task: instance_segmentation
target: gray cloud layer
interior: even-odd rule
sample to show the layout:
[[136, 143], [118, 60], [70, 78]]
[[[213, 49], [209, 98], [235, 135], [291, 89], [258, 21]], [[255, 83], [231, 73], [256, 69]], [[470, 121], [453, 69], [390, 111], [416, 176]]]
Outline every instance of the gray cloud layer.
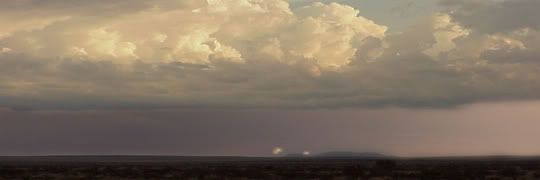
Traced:
[[362, 106], [375, 107], [394, 105], [408, 107], [446, 107], [481, 101], [538, 98], [540, 90], [540, 67], [537, 62], [540, 55], [540, 31], [532, 9], [540, 7], [535, 0], [501, 1], [441, 1], [449, 10], [425, 18], [402, 33], [386, 33], [386, 27], [363, 17], [352, 7], [335, 3], [315, 3], [306, 6], [290, 8], [287, 1], [228, 0], [184, 1], [177, 3], [159, 0], [147, 1], [73, 1], [67, 3], [53, 0], [41, 1], [23, 1], [7, 0], [0, 9], [0, 26], [9, 28], [0, 29], [0, 106], [21, 109], [167, 108], [172, 107], [291, 107], [305, 108]]

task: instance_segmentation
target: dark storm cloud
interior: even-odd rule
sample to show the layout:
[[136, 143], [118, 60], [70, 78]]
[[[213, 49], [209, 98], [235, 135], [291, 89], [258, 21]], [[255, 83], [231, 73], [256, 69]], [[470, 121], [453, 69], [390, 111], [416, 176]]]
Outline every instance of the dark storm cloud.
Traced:
[[[52, 64], [46, 64], [42, 61], [22, 58], [2, 61], [6, 68], [0, 72], [5, 83], [0, 89], [9, 95], [0, 96], [2, 105], [20, 110], [57, 109], [83, 110], [88, 109], [149, 109], [203, 107], [240, 108], [308, 108], [369, 107], [401, 106], [406, 107], [449, 107], [479, 101], [491, 101], [495, 100], [536, 98], [538, 87], [531, 83], [525, 88], [512, 88], [529, 82], [527, 72], [536, 71], [536, 66], [525, 67], [526, 65], [483, 67], [470, 68], [462, 72], [447, 69], [444, 63], [434, 61], [422, 54], [401, 55], [399, 60], [389, 57], [374, 63], [356, 65], [355, 69], [348, 72], [325, 72], [319, 77], [313, 77], [299, 67], [270, 63], [260, 63], [243, 68], [230, 64], [217, 65], [210, 71], [198, 67], [175, 63], [156, 66], [150, 64], [142, 63], [127, 71], [121, 67], [105, 61], [98, 62], [62, 61]], [[31, 85], [32, 89], [26, 94], [18, 94], [17, 90], [29, 85], [23, 81], [40, 81]], [[527, 71], [513, 73], [516, 76], [510, 79], [500, 73], [506, 71], [510, 72], [516, 69]], [[174, 97], [175, 91], [181, 91], [190, 95], [185, 97]], [[151, 83], [163, 83], [166, 76], [166, 85], [155, 85]], [[469, 78], [474, 76], [481, 78], [473, 81]], [[383, 68], [387, 72], [380, 72]]]

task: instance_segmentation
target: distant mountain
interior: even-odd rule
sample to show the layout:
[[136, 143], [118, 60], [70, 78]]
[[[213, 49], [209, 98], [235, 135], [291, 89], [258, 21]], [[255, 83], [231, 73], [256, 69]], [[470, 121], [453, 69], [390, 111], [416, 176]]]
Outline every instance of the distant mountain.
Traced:
[[354, 158], [373, 159], [379, 159], [392, 158], [392, 156], [390, 156], [378, 153], [372, 152], [346, 152], [336, 151], [334, 152], [328, 152], [315, 155], [317, 157], [321, 157], [326, 158], [324, 157], [331, 158]]
[[282, 157], [291, 158], [317, 158], [344, 159], [352, 158], [357, 159], [384, 159], [395, 158], [392, 156], [390, 156], [378, 153], [372, 152], [351, 152], [339, 151], [336, 151], [332, 152], [327, 152], [318, 154], [310, 155], [305, 155], [302, 153], [293, 153], [285, 155]]
[[301, 153], [290, 153], [292, 154], [287, 154], [283, 156], [285, 157], [309, 157]]

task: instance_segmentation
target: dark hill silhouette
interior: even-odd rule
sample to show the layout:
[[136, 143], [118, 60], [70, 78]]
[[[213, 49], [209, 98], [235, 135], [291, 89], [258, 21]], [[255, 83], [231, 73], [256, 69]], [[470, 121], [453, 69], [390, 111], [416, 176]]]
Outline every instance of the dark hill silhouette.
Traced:
[[332, 152], [328, 152], [312, 155], [305, 155], [301, 153], [293, 153], [285, 155], [284, 157], [289, 158], [295, 158], [299, 157], [306, 158], [313, 158], [334, 159], [352, 158], [357, 159], [390, 159], [395, 157], [391, 156], [390, 156], [379, 153], [371, 152], [353, 152], [339, 151], [336, 151]]
[[283, 156], [285, 157], [310, 157], [312, 156], [307, 156], [301, 153], [290, 153], [292, 154], [287, 154]]
[[383, 159], [394, 158], [391, 156], [385, 155], [380, 153], [372, 152], [353, 152], [339, 151], [335, 151], [333, 152], [327, 152], [315, 155], [316, 157], [339, 158], [353, 158], [372, 159]]

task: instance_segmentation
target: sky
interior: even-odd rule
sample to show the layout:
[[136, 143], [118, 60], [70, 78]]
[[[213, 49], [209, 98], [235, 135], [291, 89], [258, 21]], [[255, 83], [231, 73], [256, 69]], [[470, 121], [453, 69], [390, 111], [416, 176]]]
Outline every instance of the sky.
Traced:
[[540, 23], [535, 17], [539, 17], [540, 0], [236, 0], [112, 0], [108, 1], [58, 0], [5, 0], [0, 3], [0, 121], [0, 155], [126, 154], [175, 155], [232, 155], [271, 156], [274, 148], [281, 147], [285, 153], [340, 151], [370, 151], [406, 156], [482, 155], [499, 154], [540, 155], [540, 144], [534, 142], [537, 132], [540, 103]]

